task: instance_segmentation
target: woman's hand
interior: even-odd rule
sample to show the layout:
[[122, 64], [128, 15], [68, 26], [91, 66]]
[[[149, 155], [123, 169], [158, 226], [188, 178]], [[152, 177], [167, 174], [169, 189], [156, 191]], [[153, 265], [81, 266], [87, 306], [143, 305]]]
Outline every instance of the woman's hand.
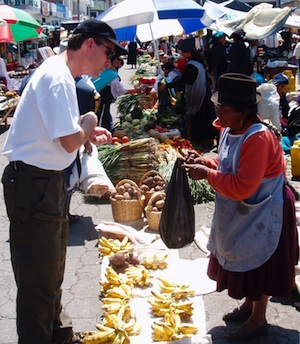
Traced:
[[205, 165], [205, 158], [197, 151], [196, 150], [192, 150], [180, 149], [180, 154], [183, 156], [185, 163], [190, 164], [198, 164]]
[[209, 168], [201, 164], [191, 164], [185, 163], [180, 166], [183, 168], [185, 168], [189, 176], [194, 180], [207, 179]]

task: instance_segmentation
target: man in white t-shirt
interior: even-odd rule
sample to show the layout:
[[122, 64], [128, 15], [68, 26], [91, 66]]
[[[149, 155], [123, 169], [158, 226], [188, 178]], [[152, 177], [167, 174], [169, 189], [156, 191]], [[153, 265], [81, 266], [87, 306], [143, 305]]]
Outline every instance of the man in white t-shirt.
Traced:
[[61, 300], [61, 285], [63, 280], [66, 250], [69, 230], [67, 192], [63, 170], [74, 161], [79, 147], [88, 140], [97, 145], [104, 144], [111, 141], [111, 134], [105, 129], [97, 126], [97, 115], [92, 111], [80, 116], [74, 79], [84, 73], [95, 78], [109, 65], [111, 57], [116, 53], [123, 53], [123, 48], [118, 42], [114, 31], [106, 23], [93, 19], [88, 19], [77, 26], [69, 40], [67, 50], [59, 55], [48, 58], [35, 72], [24, 89], [14, 116], [3, 151], [9, 162], [3, 173], [2, 180], [7, 211], [10, 222], [10, 241], [12, 265], [18, 290], [17, 305], [17, 330], [20, 344], [28, 343], [41, 344], [51, 343], [62, 344], [74, 343], [71, 318], [62, 311]]

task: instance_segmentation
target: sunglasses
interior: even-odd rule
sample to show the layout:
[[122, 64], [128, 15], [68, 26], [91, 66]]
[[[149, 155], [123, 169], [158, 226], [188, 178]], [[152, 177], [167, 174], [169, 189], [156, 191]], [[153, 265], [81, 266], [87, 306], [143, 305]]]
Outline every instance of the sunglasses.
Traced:
[[114, 51], [115, 50], [109, 47], [105, 44], [102, 42], [98, 42], [97, 45], [102, 45], [107, 49], [105, 53], [108, 59], [112, 59], [114, 56], [115, 58], [116, 52]]

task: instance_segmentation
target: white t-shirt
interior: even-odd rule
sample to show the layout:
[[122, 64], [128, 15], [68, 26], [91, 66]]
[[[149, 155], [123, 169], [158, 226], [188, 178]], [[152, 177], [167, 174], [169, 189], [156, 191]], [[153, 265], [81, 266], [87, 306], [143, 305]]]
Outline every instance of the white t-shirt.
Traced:
[[120, 96], [125, 95], [128, 90], [124, 88], [123, 84], [120, 82], [119, 77], [117, 77], [110, 82], [110, 86], [112, 95], [114, 98], [115, 99]]
[[80, 130], [79, 121], [80, 119], [77, 99], [75, 82], [63, 58], [58, 55], [47, 59], [35, 72], [29, 81], [23, 92], [13, 118], [9, 133], [3, 148], [3, 154], [11, 161], [20, 160], [28, 164], [47, 170], [62, 170], [69, 166], [75, 159], [76, 155], [76, 151], [69, 153], [62, 147], [59, 138], [65, 136], [73, 134]]

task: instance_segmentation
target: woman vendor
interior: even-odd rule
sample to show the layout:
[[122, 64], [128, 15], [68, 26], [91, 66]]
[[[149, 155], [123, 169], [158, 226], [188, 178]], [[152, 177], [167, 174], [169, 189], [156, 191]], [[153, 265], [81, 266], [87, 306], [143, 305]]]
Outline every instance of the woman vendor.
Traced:
[[257, 116], [257, 104], [261, 98], [256, 89], [256, 83], [251, 77], [237, 73], [226, 73], [219, 78], [218, 91], [211, 97], [217, 109], [217, 116], [221, 129], [218, 157], [210, 159], [195, 155], [195, 151], [187, 153], [186, 162], [183, 166], [193, 180], [206, 179], [216, 191], [215, 207], [208, 247], [211, 253], [208, 269], [208, 276], [217, 282], [217, 291], [228, 290], [228, 295], [236, 299], [245, 299], [240, 307], [222, 316], [225, 322], [245, 321], [228, 335], [230, 341], [242, 341], [265, 335], [270, 328], [265, 317], [269, 296], [288, 297], [294, 286], [295, 270], [299, 255], [295, 214], [294, 195], [287, 183], [285, 175], [286, 167], [283, 152], [279, 142], [280, 134]]

